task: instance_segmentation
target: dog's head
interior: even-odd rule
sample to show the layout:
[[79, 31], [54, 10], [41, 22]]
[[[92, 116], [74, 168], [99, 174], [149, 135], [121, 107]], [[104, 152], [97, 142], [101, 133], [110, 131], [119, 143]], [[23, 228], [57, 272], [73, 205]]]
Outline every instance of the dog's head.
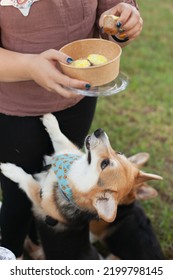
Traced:
[[112, 149], [107, 134], [102, 129], [98, 129], [91, 135], [86, 137], [85, 142], [85, 148], [86, 154], [72, 166], [69, 176], [70, 184], [71, 184], [75, 201], [82, 207], [92, 211], [96, 211], [99, 217], [108, 222], [111, 222], [115, 219], [117, 210], [117, 205], [121, 203], [125, 197], [134, 193], [140, 185], [149, 180], [159, 180], [163, 178], [154, 174], [144, 173], [146, 172], [141, 171], [122, 154]]

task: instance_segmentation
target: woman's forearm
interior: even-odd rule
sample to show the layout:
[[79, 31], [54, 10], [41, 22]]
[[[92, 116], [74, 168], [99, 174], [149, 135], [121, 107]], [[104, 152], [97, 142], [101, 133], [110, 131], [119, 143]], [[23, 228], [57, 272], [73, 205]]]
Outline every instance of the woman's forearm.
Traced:
[[84, 89], [88, 88], [88, 82], [79, 80], [73, 79], [63, 74], [57, 65], [60, 61], [67, 64], [69, 60], [69, 56], [59, 51], [52, 49], [43, 52], [39, 54], [26, 54], [18, 53], [10, 51], [0, 48], [0, 82], [8, 82], [27, 81], [32, 80], [42, 87], [48, 91], [57, 93], [67, 98], [75, 97], [78, 95], [65, 87]]
[[0, 48], [0, 81], [3, 82], [7, 82], [26, 81], [31, 80], [31, 78], [29, 70], [29, 63], [30, 59], [35, 55], [29, 54], [24, 54], [6, 50], [2, 48]]

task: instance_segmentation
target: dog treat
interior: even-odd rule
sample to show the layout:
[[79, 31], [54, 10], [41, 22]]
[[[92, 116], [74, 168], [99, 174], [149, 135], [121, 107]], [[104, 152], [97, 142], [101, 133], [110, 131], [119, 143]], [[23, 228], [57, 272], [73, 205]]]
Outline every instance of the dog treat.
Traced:
[[91, 54], [86, 58], [84, 58], [78, 59], [72, 62], [70, 65], [75, 67], [82, 68], [93, 66], [99, 65], [108, 62], [108, 60], [104, 55], [96, 54]]
[[117, 34], [119, 31], [117, 26], [116, 25], [119, 18], [118, 16], [110, 15], [105, 15], [103, 19], [103, 32], [108, 34], [113, 35]]
[[92, 65], [91, 64], [89, 60], [85, 59], [80, 59], [73, 61], [71, 64], [71, 66], [82, 68], [88, 67]]
[[90, 54], [87, 58], [91, 63], [91, 65], [98, 65], [108, 62], [108, 60], [105, 56], [97, 54]]

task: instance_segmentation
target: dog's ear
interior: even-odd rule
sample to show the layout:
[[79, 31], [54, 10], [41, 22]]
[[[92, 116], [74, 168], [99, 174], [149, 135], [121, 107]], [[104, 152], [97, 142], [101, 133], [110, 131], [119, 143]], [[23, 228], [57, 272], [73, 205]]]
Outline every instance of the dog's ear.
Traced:
[[151, 156], [147, 153], [145, 152], [141, 152], [136, 154], [135, 154], [129, 157], [128, 158], [129, 161], [134, 164], [139, 168], [143, 167], [148, 161], [150, 157]]
[[100, 196], [100, 197], [97, 196], [93, 201], [93, 205], [95, 208], [97, 212], [99, 217], [103, 219], [104, 221], [109, 222], [113, 222], [116, 217], [117, 211], [117, 207], [118, 203], [116, 199], [114, 194], [109, 192], [107, 192], [103, 195], [105, 196], [101, 195]]
[[145, 184], [140, 185], [137, 189], [136, 192], [136, 199], [139, 200], [145, 200], [153, 198], [159, 195], [158, 194], [158, 193], [156, 189], [155, 189], [151, 186], [145, 183]]
[[135, 180], [135, 185], [143, 184], [145, 182], [151, 180], [160, 180], [164, 179], [160, 176], [155, 174], [146, 173], [142, 171], [139, 171], [139, 172]]

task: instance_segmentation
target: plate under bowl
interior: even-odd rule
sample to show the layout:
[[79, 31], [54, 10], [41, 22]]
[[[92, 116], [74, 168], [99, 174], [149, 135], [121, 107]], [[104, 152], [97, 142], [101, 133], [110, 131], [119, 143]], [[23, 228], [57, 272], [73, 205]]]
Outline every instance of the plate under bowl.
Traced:
[[79, 94], [92, 97], [97, 97], [114, 95], [119, 93], [125, 90], [128, 84], [128, 80], [129, 80], [126, 74], [122, 73], [120, 73], [116, 79], [115, 79], [111, 82], [101, 86], [92, 87], [90, 90], [84, 90], [73, 88], [68, 88], [68, 90], [70, 90], [78, 94]]

